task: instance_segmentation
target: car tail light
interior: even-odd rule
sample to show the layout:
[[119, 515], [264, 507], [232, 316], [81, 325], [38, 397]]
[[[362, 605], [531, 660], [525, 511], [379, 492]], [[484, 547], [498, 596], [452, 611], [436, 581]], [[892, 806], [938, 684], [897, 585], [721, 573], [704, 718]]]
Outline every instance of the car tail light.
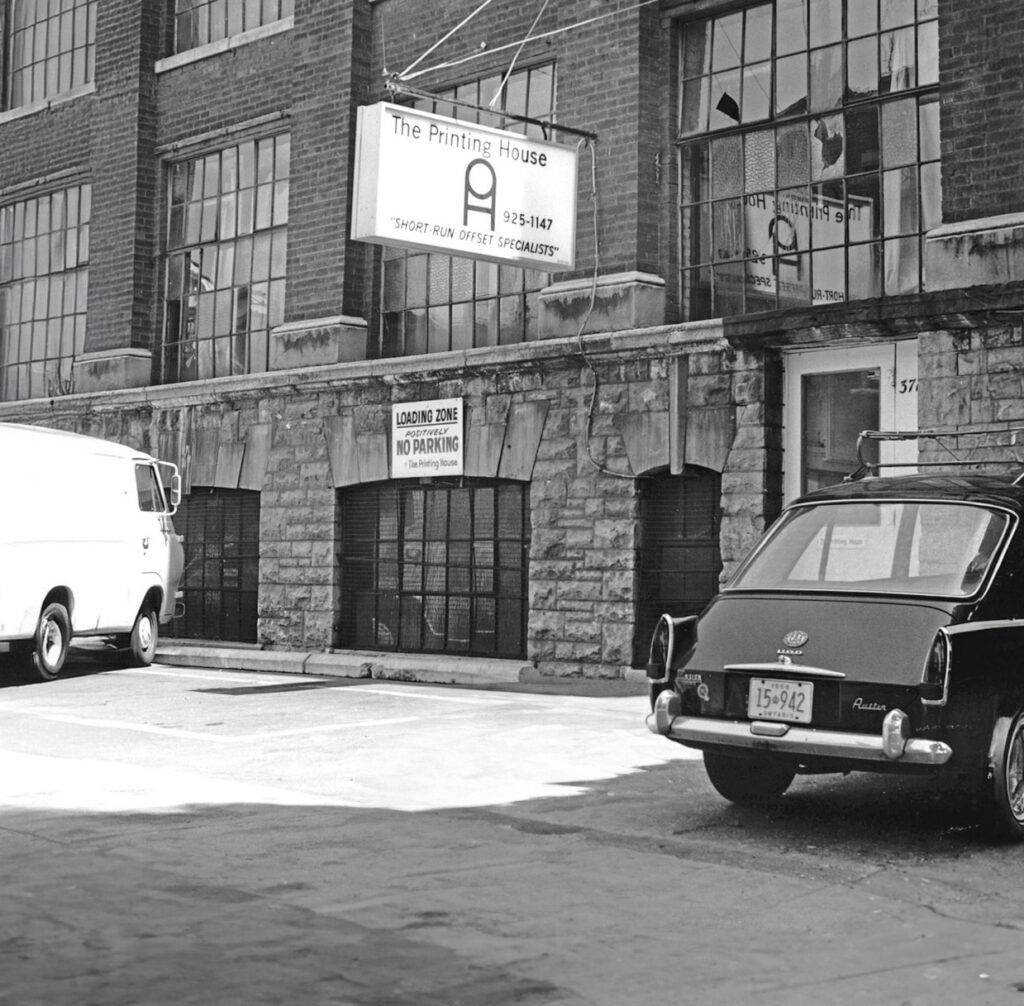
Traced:
[[653, 680], [662, 680], [666, 678], [670, 667], [672, 654], [674, 629], [672, 618], [666, 614], [662, 614], [657, 624], [651, 640], [649, 658], [646, 668], [646, 675]]
[[918, 692], [924, 705], [944, 705], [947, 699], [951, 659], [949, 635], [941, 628], [934, 638]]

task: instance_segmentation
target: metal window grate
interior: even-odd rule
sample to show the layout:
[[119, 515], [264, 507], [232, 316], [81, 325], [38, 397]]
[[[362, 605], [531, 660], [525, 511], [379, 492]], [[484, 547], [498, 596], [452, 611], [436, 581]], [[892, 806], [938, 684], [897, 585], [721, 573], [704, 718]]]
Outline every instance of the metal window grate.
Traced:
[[184, 537], [185, 568], [180, 587], [184, 592], [185, 614], [172, 623], [171, 634], [179, 637], [256, 643], [259, 555], [260, 494], [255, 491], [193, 488], [192, 493], [183, 499], [174, 519], [176, 528]]
[[647, 662], [649, 642], [658, 618], [666, 612], [674, 616], [698, 615], [718, 590], [722, 566], [719, 543], [721, 478], [716, 472], [689, 467], [680, 476], [667, 475], [639, 480], [640, 520], [637, 562], [637, 608], [633, 658], [635, 667], [643, 666]]
[[370, 484], [339, 491], [341, 608], [338, 645], [349, 648], [448, 653], [517, 658], [525, 658], [530, 527], [527, 484], [467, 479], [458, 484]]

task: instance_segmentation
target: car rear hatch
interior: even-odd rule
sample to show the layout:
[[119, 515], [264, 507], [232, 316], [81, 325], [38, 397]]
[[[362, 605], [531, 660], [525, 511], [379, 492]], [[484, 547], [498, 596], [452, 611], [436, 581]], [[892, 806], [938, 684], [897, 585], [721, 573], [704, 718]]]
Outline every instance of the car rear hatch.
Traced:
[[910, 599], [721, 594], [700, 619], [695, 646], [675, 678], [686, 710], [692, 714], [810, 724], [823, 727], [875, 730], [888, 710], [898, 706], [910, 712], [937, 629], [950, 623], [954, 605]]

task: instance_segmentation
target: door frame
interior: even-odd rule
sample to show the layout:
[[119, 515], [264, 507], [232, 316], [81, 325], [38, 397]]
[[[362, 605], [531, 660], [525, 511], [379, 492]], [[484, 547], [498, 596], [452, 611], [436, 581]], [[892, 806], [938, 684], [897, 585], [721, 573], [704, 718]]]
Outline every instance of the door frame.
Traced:
[[[783, 351], [783, 494], [785, 503], [800, 495], [801, 475], [802, 379], [805, 375], [837, 373], [875, 368], [880, 369], [879, 402], [879, 428], [883, 430], [914, 430], [918, 428], [917, 402], [918, 372], [918, 340], [913, 338], [893, 342]], [[917, 459], [917, 444], [912, 441], [881, 443], [879, 457], [882, 462], [899, 462], [911, 464]], [[894, 472], [904, 475], [917, 470], [912, 467], [900, 467]]]

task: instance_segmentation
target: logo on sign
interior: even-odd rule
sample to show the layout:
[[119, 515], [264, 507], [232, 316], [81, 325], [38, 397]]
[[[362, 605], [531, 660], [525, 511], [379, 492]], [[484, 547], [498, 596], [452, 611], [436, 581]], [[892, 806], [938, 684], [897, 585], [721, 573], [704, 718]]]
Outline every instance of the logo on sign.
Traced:
[[787, 633], [783, 638], [784, 645], [791, 648], [803, 646], [808, 640], [809, 636], [804, 630], [794, 630]]

